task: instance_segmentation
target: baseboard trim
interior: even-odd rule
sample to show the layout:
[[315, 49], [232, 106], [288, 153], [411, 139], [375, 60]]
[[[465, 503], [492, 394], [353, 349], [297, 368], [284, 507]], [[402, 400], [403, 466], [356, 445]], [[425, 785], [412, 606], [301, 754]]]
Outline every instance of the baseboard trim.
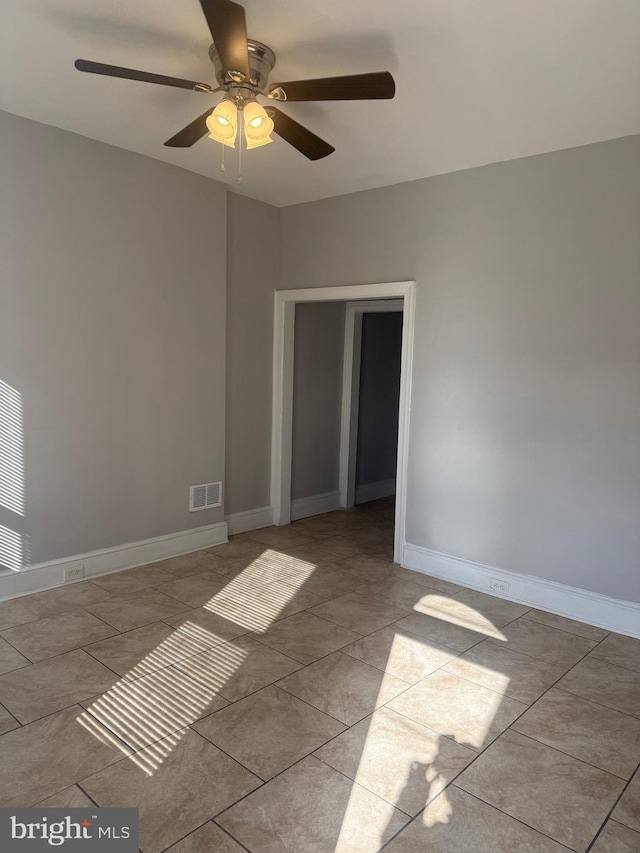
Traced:
[[291, 501], [291, 520], [297, 520], [324, 513], [333, 511], [340, 508], [340, 492], [338, 490], [309, 497], [299, 498]]
[[273, 510], [271, 506], [263, 507], [231, 514], [225, 517], [228, 528], [228, 534], [232, 535], [268, 527], [273, 525]]
[[590, 591], [573, 587], [537, 577], [497, 568], [434, 551], [409, 543], [404, 543], [402, 561], [404, 567], [490, 594], [489, 583], [491, 578], [507, 582], [509, 586], [509, 594], [500, 597], [629, 636], [640, 638], [640, 604], [612, 598]]
[[214, 524], [166, 535], [33, 565], [19, 572], [14, 572], [0, 577], [0, 600], [11, 598], [56, 587], [64, 584], [65, 570], [83, 564], [85, 579], [156, 562], [161, 560], [215, 546], [227, 542], [227, 522], [219, 522]]
[[376, 500], [395, 494], [396, 490], [396, 483], [395, 479], [390, 479], [372, 483], [357, 485], [355, 491], [355, 503], [358, 504]]

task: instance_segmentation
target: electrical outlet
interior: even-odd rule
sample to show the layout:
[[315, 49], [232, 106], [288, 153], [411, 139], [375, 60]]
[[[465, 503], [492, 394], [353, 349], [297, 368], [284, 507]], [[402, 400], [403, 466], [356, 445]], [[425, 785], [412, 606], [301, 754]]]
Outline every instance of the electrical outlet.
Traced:
[[72, 566], [65, 568], [64, 573], [64, 581], [70, 581], [79, 579], [84, 577], [84, 563], [79, 563]]
[[507, 595], [509, 588], [509, 583], [495, 578], [490, 578], [490, 582], [489, 586], [491, 591], [501, 595]]

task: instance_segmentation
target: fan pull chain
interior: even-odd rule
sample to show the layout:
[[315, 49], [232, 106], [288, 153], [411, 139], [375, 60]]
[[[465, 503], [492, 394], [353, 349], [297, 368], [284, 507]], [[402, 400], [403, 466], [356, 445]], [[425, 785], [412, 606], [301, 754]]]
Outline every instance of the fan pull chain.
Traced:
[[225, 160], [225, 147], [224, 143], [221, 143], [222, 151], [222, 157], [220, 166], [220, 170], [221, 172], [225, 172], [226, 171]]
[[242, 174], [242, 143], [243, 135], [242, 126], [239, 121], [240, 126], [238, 129], [238, 143], [239, 147], [238, 164], [238, 174], [237, 183], [241, 185], [243, 181]]

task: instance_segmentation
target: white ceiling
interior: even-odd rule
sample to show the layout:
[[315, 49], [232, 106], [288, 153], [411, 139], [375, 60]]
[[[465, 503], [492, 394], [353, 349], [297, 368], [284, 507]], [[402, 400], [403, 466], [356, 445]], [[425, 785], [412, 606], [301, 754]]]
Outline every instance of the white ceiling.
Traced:
[[230, 183], [232, 189], [279, 206], [306, 201], [618, 137], [640, 132], [640, 2], [633, 0], [316, 0], [247, 0], [248, 35], [270, 45], [278, 57], [271, 81], [389, 70], [396, 78], [397, 94], [393, 101], [336, 102], [286, 105], [282, 108], [336, 147], [334, 155], [312, 163], [277, 137], [273, 144], [244, 154], [242, 187], [235, 184], [235, 151], [227, 155], [227, 173], [219, 172], [220, 146], [205, 138], [190, 149], [169, 149], [162, 143], [216, 101], [205, 94], [76, 72], [73, 61], [81, 58], [215, 83], [207, 52], [211, 40], [198, 0], [2, 0], [0, 7], [0, 109], [112, 144]]

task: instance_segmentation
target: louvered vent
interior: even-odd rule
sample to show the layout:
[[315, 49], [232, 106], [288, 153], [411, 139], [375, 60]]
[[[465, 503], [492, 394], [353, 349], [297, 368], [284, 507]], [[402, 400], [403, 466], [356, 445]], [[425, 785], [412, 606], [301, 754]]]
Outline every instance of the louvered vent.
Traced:
[[222, 482], [218, 482], [195, 485], [190, 487], [190, 512], [219, 507], [222, 505]]

